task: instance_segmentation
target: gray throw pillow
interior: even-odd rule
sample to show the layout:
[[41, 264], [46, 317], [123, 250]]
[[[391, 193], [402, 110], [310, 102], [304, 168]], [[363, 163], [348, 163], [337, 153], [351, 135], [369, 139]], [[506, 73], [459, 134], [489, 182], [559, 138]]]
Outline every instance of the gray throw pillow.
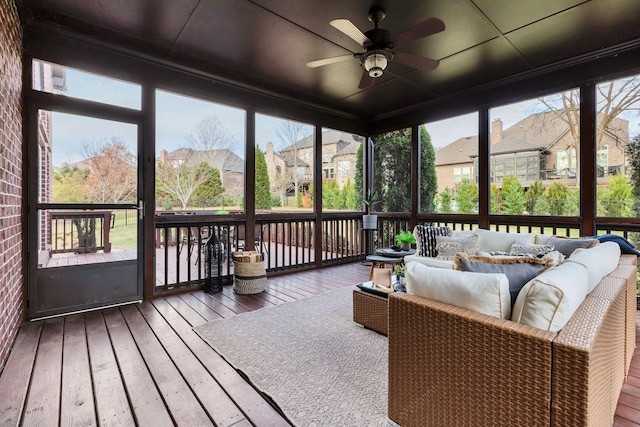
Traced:
[[575, 250], [579, 248], [590, 248], [598, 244], [600, 242], [596, 239], [586, 238], [572, 238], [552, 236], [547, 243], [549, 245], [553, 245], [554, 250], [561, 252], [566, 257], [570, 257]]
[[506, 275], [509, 282], [509, 289], [511, 297], [511, 304], [513, 305], [522, 287], [532, 279], [541, 273], [553, 267], [553, 261], [549, 259], [541, 259], [533, 257], [525, 257], [521, 256], [511, 257], [497, 257], [469, 256], [463, 253], [459, 253], [455, 257], [454, 261], [456, 270], [484, 273], [501, 273]]

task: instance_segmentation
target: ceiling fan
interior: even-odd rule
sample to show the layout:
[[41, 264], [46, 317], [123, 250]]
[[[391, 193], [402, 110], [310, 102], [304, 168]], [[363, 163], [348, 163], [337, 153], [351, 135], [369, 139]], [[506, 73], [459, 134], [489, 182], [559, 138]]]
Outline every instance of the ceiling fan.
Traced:
[[379, 7], [372, 7], [369, 12], [368, 19], [374, 23], [374, 28], [363, 33], [349, 19], [334, 19], [329, 24], [348, 36], [362, 46], [363, 52], [344, 55], [312, 61], [306, 64], [310, 69], [347, 60], [354, 57], [359, 59], [363, 70], [359, 86], [360, 89], [371, 87], [374, 83], [376, 78], [382, 76], [389, 63], [395, 61], [421, 70], [430, 71], [434, 70], [439, 64], [438, 60], [400, 52], [392, 50], [403, 44], [443, 31], [446, 25], [439, 18], [430, 18], [411, 27], [393, 37], [388, 31], [378, 27], [379, 22], [386, 17], [385, 11]]

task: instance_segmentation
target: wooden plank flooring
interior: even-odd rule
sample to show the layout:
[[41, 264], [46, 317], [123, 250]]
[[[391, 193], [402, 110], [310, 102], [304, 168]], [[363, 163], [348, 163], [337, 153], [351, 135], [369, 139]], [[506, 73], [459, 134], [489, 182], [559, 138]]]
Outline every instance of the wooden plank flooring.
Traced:
[[[0, 426], [22, 425], [27, 426], [83, 425], [122, 426], [136, 425], [157, 427], [174, 425], [185, 426], [290, 426], [279, 412], [196, 334], [191, 328], [212, 320], [230, 317], [240, 313], [285, 303], [366, 280], [369, 272], [368, 267], [356, 264], [269, 278], [266, 293], [255, 295], [236, 295], [228, 285], [221, 293], [210, 295], [202, 291], [160, 298], [136, 304], [28, 323], [22, 326], [0, 379]], [[618, 403], [614, 426], [640, 426], [640, 346], [632, 361], [632, 366]], [[637, 331], [640, 339], [640, 316], [637, 317]]]

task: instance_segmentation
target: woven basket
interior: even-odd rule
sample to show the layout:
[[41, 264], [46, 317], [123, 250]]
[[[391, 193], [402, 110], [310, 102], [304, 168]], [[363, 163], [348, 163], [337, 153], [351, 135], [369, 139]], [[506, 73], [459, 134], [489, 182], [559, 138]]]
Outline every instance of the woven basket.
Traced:
[[233, 291], [238, 294], [254, 294], [262, 292], [265, 290], [267, 278], [264, 264], [262, 260], [254, 262], [234, 262], [234, 280]]

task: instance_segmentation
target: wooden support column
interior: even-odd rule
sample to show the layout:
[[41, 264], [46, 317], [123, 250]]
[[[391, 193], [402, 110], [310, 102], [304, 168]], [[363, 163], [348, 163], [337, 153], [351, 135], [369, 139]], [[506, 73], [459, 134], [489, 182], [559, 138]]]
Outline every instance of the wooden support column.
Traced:
[[317, 230], [314, 234], [314, 247], [316, 267], [322, 267], [322, 254], [323, 234], [322, 195], [322, 147], [322, 126], [317, 124], [315, 125], [314, 140], [314, 174], [313, 178], [314, 186], [314, 194], [315, 230]]
[[479, 109], [478, 116], [478, 128], [479, 132], [478, 149], [479, 156], [478, 167], [479, 210], [478, 227], [489, 229], [490, 197], [490, 169], [489, 124], [489, 113], [488, 108], [484, 107]]
[[595, 225], [596, 208], [597, 204], [596, 199], [596, 193], [597, 189], [595, 168], [597, 147], [595, 138], [596, 132], [596, 94], [594, 82], [584, 83], [580, 88], [580, 147], [579, 164], [581, 235], [588, 236], [596, 234]]
[[421, 146], [422, 142], [420, 136], [420, 125], [413, 125], [412, 128], [411, 161], [411, 173], [410, 177], [411, 185], [410, 183], [411, 193], [411, 216], [410, 214], [411, 231], [417, 223], [417, 219], [420, 208], [420, 189], [422, 185], [420, 179], [421, 157]]
[[139, 200], [142, 200], [144, 216], [139, 232], [143, 234], [138, 237], [138, 257], [143, 257], [143, 268], [139, 268], [139, 272], [144, 276], [138, 278], [138, 283], [143, 283], [143, 297], [146, 299], [154, 296], [155, 284], [155, 248], [156, 244], [155, 221], [155, 146], [156, 124], [156, 90], [149, 84], [143, 84], [142, 89], [142, 99], [143, 125], [138, 127], [138, 173], [139, 179], [138, 188]]
[[255, 109], [247, 109], [246, 117], [245, 140], [245, 210], [247, 221], [247, 225], [245, 228], [245, 247], [252, 247], [255, 240], [255, 150]]

